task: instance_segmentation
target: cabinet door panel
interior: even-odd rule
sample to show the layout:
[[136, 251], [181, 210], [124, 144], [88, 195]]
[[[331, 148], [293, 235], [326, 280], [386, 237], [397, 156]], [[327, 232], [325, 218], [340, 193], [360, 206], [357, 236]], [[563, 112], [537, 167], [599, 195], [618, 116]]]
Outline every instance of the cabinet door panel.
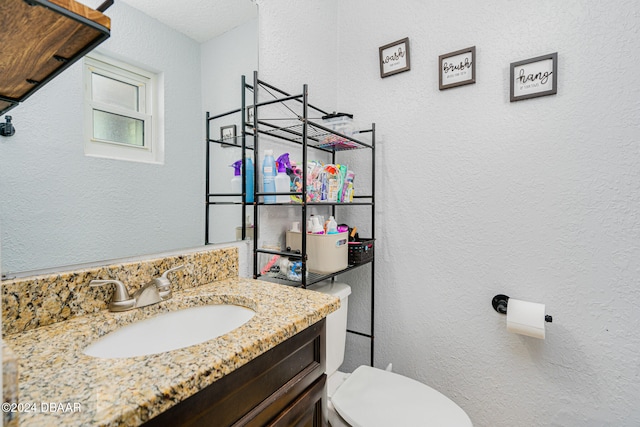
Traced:
[[145, 427], [184, 426], [232, 426], [264, 426], [290, 405], [317, 380], [324, 375], [325, 320], [323, 319], [229, 374], [192, 396], [145, 423]]

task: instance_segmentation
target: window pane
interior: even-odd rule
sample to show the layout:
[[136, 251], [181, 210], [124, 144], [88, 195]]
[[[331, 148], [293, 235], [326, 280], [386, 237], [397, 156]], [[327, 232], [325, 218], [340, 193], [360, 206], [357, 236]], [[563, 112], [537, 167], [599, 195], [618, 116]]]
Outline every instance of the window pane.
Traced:
[[97, 74], [92, 73], [92, 96], [94, 101], [102, 102], [136, 111], [139, 111], [138, 92], [139, 88], [133, 85]]
[[144, 121], [137, 119], [96, 110], [93, 111], [94, 129], [94, 138], [106, 141], [114, 142], [136, 146], [144, 147]]

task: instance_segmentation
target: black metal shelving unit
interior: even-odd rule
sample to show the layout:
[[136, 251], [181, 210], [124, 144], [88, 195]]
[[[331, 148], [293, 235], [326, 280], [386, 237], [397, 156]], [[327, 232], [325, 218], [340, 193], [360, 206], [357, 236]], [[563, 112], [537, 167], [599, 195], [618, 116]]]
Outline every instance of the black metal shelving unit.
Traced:
[[[254, 218], [253, 273], [254, 279], [266, 280], [305, 288], [310, 285], [329, 279], [333, 280], [337, 276], [366, 265], [370, 265], [371, 321], [370, 330], [365, 332], [352, 330], [347, 331], [370, 339], [370, 362], [373, 367], [374, 355], [375, 258], [357, 265], [348, 265], [345, 269], [328, 274], [318, 274], [307, 271], [307, 244], [306, 240], [307, 222], [307, 208], [311, 206], [331, 207], [331, 214], [335, 216], [337, 207], [350, 206], [369, 206], [371, 214], [371, 239], [375, 239], [375, 125], [354, 135], [368, 137], [369, 143], [352, 136], [343, 135], [320, 123], [311, 118], [310, 114], [328, 115], [329, 113], [309, 103], [307, 84], [303, 85], [302, 93], [292, 95], [276, 87], [258, 79], [258, 73], [254, 72], [252, 86], [246, 82], [246, 77], [242, 75], [242, 91], [241, 108], [214, 116], [207, 115], [206, 137], [207, 139], [206, 204], [205, 244], [209, 244], [210, 206], [217, 204], [242, 204], [242, 239], [246, 238], [246, 209], [252, 205]], [[266, 193], [259, 191], [261, 174], [257, 156], [261, 142], [261, 136], [277, 139], [300, 147], [302, 154], [302, 182], [306, 184], [308, 151], [313, 150], [326, 153], [331, 156], [331, 163], [336, 163], [338, 154], [342, 151], [364, 149], [371, 151], [371, 194], [354, 196], [354, 201], [350, 203], [320, 202], [307, 202], [307, 187], [302, 184], [302, 192]], [[226, 144], [239, 146], [242, 151], [242, 160], [248, 151], [254, 153], [254, 203], [247, 203], [246, 182], [242, 179], [242, 194], [225, 193], [217, 194], [210, 193], [210, 143]], [[297, 253], [260, 248], [258, 244], [260, 237], [260, 210], [266, 206], [294, 206], [300, 209], [301, 241], [301, 252]], [[294, 282], [259, 274], [259, 254], [278, 255], [300, 260], [302, 264], [302, 280]], [[233, 142], [213, 139], [210, 130], [210, 121], [228, 116], [241, 113], [241, 131]], [[264, 196], [285, 195], [299, 196], [301, 203], [264, 203]], [[277, 105], [283, 114], [277, 117], [261, 118], [260, 113], [262, 108]], [[333, 135], [349, 143], [336, 146], [325, 143], [327, 135]], [[212, 201], [213, 198], [235, 197], [236, 201], [241, 196], [241, 202], [225, 201]], [[250, 123], [247, 118], [250, 108], [254, 114]], [[242, 177], [246, 176], [246, 162], [243, 161]], [[267, 100], [260, 100], [260, 95], [266, 95]], [[252, 94], [252, 99], [248, 100], [247, 93]]]

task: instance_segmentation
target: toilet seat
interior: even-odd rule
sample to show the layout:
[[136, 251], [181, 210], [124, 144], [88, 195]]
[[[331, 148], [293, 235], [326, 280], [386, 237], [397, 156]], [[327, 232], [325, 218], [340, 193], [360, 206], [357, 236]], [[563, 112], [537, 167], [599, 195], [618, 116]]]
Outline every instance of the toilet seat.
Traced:
[[332, 403], [339, 415], [353, 427], [423, 426], [430, 425], [441, 427], [472, 427], [472, 423], [464, 411], [452, 401], [427, 385], [401, 375], [368, 366], [360, 366], [352, 373], [336, 391], [331, 398]]

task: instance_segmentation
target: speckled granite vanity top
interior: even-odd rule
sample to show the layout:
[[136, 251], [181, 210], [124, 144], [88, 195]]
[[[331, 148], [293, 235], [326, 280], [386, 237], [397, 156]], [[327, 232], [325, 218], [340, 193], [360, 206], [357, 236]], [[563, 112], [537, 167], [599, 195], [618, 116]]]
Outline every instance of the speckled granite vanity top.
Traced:
[[[193, 288], [174, 291], [173, 299], [152, 306], [116, 314], [104, 310], [34, 329], [5, 336], [5, 341], [14, 351], [19, 361], [20, 377], [19, 381], [21, 410], [18, 417], [21, 426], [114, 426], [119, 425], [136, 426], [164, 411], [323, 318], [339, 307], [339, 299], [315, 292], [251, 279], [229, 278]], [[246, 324], [223, 336], [194, 346], [155, 355], [121, 359], [99, 359], [83, 354], [83, 349], [97, 338], [121, 326], [159, 313], [196, 305], [221, 303], [243, 305], [257, 312]]]

